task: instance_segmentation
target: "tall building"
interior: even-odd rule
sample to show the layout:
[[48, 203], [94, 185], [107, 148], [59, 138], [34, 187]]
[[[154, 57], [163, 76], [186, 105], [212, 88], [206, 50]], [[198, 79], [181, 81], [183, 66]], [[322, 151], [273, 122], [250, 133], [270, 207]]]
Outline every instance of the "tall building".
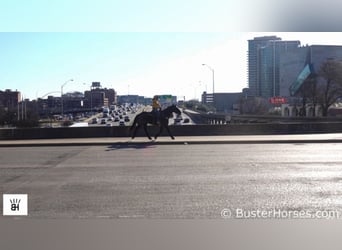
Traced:
[[63, 95], [63, 106], [65, 111], [71, 110], [70, 111], [79, 109], [83, 108], [83, 106], [84, 94], [76, 91], [77, 92], [71, 92], [64, 94]]
[[280, 77], [279, 73], [280, 61], [281, 55], [285, 52], [294, 50], [300, 46], [300, 41], [282, 41], [281, 38], [274, 36], [266, 36], [264, 37], [257, 37], [252, 40], [248, 40], [248, 78], [250, 95], [255, 96], [263, 97], [267, 98], [275, 96], [279, 96], [280, 82]]
[[275, 36], [265, 36], [263, 37], [256, 37], [252, 40], [248, 40], [248, 79], [249, 91], [250, 95], [255, 96], [259, 96], [260, 94], [260, 50], [261, 48], [266, 46], [269, 41], [281, 40], [282, 39]]
[[208, 94], [207, 92], [203, 92], [202, 95], [202, 103], [205, 104], [212, 104], [212, 98], [216, 99], [215, 100], [214, 106], [216, 110], [216, 112], [225, 113], [236, 114], [236, 104], [238, 104], [240, 99], [244, 96], [244, 92], [234, 93], [220, 93]]
[[334, 45], [313, 45], [301, 47], [284, 54], [280, 61], [280, 96], [293, 96], [299, 90], [300, 86], [304, 81], [311, 73], [318, 73], [322, 63], [327, 60], [331, 59], [332, 60], [342, 61], [342, 46]]
[[93, 81], [92, 86], [90, 91], [86, 91], [84, 92], [85, 100], [85, 107], [92, 108], [100, 108], [104, 106], [110, 107], [109, 106], [115, 103], [117, 103], [117, 95], [114, 89], [112, 89], [102, 88], [100, 82], [94, 82]]
[[17, 91], [12, 91], [8, 89], [4, 91], [0, 91], [0, 107], [3, 107], [9, 110], [12, 109], [16, 109], [18, 105], [19, 102], [21, 102], [21, 93]]

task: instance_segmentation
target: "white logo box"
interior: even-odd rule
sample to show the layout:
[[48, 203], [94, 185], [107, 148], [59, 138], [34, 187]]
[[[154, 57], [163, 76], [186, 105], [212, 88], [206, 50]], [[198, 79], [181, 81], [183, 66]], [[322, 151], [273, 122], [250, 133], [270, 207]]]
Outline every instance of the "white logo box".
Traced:
[[27, 216], [28, 214], [28, 195], [26, 194], [3, 194], [3, 215], [6, 216]]

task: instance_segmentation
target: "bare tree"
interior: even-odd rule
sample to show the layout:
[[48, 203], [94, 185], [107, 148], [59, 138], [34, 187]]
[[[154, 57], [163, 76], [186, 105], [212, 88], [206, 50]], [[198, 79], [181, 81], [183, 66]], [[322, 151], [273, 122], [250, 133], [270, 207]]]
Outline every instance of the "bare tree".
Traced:
[[327, 60], [321, 64], [318, 74], [318, 82], [316, 92], [317, 90], [317, 100], [322, 106], [322, 112], [323, 116], [327, 116], [329, 107], [336, 102], [338, 98], [342, 97], [342, 62], [333, 60]]
[[299, 95], [302, 99], [302, 107], [303, 112], [302, 115], [305, 116], [307, 115], [305, 107], [307, 103], [312, 103], [313, 105], [313, 109], [314, 111], [313, 116], [316, 116], [315, 111], [318, 101], [318, 94], [319, 94], [317, 90], [317, 74], [313, 75], [304, 81], [303, 85], [300, 87], [299, 91]]
[[252, 114], [257, 115], [266, 114], [268, 110], [268, 103], [266, 99], [259, 97], [255, 97], [243, 98], [243, 96], [240, 100], [240, 110], [241, 114]]

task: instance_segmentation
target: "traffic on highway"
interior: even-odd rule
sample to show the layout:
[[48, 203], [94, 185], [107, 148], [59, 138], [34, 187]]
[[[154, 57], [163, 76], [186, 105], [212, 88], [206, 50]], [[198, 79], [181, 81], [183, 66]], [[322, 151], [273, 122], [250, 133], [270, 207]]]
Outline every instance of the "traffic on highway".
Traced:
[[[109, 107], [103, 107], [101, 112], [97, 113], [85, 120], [88, 124], [88, 126], [105, 126], [109, 127], [114, 126], [131, 126], [133, 122], [136, 115], [142, 112], [150, 112], [152, 107], [139, 104], [125, 104], [123, 105], [112, 105], [108, 108]], [[169, 121], [169, 125], [194, 124], [192, 120], [186, 114], [182, 113], [182, 114], [178, 116], [174, 115]]]

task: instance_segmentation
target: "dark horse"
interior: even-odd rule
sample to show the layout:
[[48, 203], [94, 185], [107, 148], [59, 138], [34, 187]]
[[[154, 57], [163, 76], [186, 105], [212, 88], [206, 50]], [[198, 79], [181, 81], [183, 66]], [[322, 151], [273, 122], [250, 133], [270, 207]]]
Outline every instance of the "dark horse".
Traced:
[[181, 114], [181, 112], [175, 105], [171, 105], [165, 109], [160, 112], [159, 123], [156, 124], [154, 120], [155, 120], [153, 114], [150, 112], [143, 112], [139, 114], [136, 116], [132, 125], [130, 128], [130, 132], [132, 136], [132, 139], [134, 139], [136, 134], [137, 129], [143, 126], [145, 133], [150, 140], [152, 140], [152, 139], [148, 133], [147, 128], [147, 124], [151, 124], [158, 125], [160, 128], [159, 132], [155, 135], [155, 140], [162, 132], [165, 127], [168, 132], [168, 133], [173, 140], [175, 138], [174, 137], [171, 133], [168, 126], [169, 118], [173, 116], [173, 112], [179, 115]]

